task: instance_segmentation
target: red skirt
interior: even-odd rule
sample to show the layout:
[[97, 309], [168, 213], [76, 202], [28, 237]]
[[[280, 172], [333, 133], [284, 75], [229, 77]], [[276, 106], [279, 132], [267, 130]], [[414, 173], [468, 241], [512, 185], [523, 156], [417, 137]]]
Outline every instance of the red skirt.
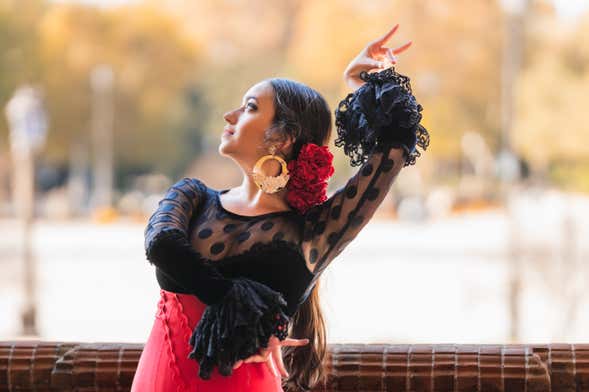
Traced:
[[200, 319], [206, 307], [195, 295], [176, 293], [160, 289], [160, 297], [153, 327], [140, 357], [137, 369], [132, 383], [131, 392], [173, 392], [195, 391], [202, 392], [225, 391], [245, 392], [249, 391], [270, 392], [283, 392], [280, 375], [274, 375], [267, 363], [259, 362], [243, 363], [228, 376], [221, 375], [215, 366], [209, 380], [203, 380], [198, 376], [199, 366], [196, 360], [188, 358], [191, 348], [189, 341], [192, 331]]

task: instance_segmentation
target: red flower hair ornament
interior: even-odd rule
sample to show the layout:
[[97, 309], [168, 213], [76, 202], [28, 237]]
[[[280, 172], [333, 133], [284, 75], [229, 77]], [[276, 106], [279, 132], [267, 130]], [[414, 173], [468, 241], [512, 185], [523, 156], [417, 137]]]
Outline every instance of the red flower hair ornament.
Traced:
[[310, 208], [327, 200], [327, 180], [334, 174], [334, 168], [332, 165], [333, 155], [329, 150], [328, 146], [319, 146], [313, 143], [307, 143], [302, 146], [297, 159], [289, 161], [287, 165], [290, 177], [287, 186], [287, 202], [301, 214], [306, 213]]

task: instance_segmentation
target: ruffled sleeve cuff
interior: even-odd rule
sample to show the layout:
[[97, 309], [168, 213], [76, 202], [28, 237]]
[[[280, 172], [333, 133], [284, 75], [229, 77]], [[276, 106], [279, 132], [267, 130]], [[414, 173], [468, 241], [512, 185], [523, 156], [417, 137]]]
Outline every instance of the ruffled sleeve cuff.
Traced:
[[338, 136], [334, 144], [339, 147], [344, 146], [344, 153], [350, 157], [352, 166], [358, 166], [365, 162], [370, 154], [375, 151], [384, 151], [389, 147], [398, 147], [403, 148], [405, 157], [405, 166], [414, 164], [416, 160], [421, 154], [416, 147], [426, 150], [429, 144], [429, 135], [426, 129], [419, 123], [422, 118], [422, 107], [413, 96], [409, 77], [400, 74], [393, 67], [374, 73], [361, 72], [360, 77], [365, 83], [339, 103], [335, 113]]
[[225, 376], [231, 375], [234, 363], [258, 353], [260, 347], [266, 348], [271, 335], [275, 335], [281, 340], [286, 339], [289, 319], [285, 312], [287, 303], [282, 294], [261, 283], [245, 278], [238, 278], [233, 280], [233, 284], [222, 301], [207, 306], [190, 339], [190, 344], [193, 348], [189, 355], [190, 359], [196, 359], [199, 363], [199, 376], [203, 379], [209, 379], [214, 366], [218, 366], [219, 373]]

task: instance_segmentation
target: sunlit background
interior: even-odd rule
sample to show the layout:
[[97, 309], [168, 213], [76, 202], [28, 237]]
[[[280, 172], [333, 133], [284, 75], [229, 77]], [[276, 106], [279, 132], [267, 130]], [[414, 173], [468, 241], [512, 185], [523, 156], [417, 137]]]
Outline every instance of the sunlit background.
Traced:
[[[399, 22], [400, 27], [388, 46], [396, 47], [412, 39], [413, 45], [398, 57], [397, 71], [410, 77], [415, 96], [424, 108], [422, 124], [429, 130], [432, 144], [416, 164], [403, 170], [371, 222], [323, 273], [320, 286], [329, 342], [450, 343], [577, 342], [589, 340], [589, 10], [589, 1], [561, 0], [363, 0], [264, 0], [76, 1], [0, 0], [0, 309], [0, 339], [39, 338], [44, 340], [145, 342], [154, 321], [159, 295], [154, 269], [144, 257], [143, 229], [168, 186], [185, 176], [198, 178], [216, 190], [240, 184], [242, 174], [233, 161], [218, 155], [224, 112], [239, 106], [245, 90], [264, 78], [279, 76], [298, 80], [320, 90], [333, 109], [350, 91], [341, 77], [347, 64], [364, 46]], [[328, 196], [356, 172], [332, 140], [336, 171], [329, 185]]]

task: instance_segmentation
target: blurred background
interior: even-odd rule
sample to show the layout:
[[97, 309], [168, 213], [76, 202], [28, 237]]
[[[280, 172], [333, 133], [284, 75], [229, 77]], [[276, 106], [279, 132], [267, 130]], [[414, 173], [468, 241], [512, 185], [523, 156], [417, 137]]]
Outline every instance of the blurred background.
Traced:
[[[396, 47], [412, 39], [414, 45], [400, 55], [396, 70], [410, 77], [414, 94], [424, 108], [422, 124], [430, 131], [431, 145], [414, 166], [404, 168], [371, 222], [326, 270], [320, 284], [329, 342], [452, 343], [574, 342], [589, 341], [589, 122], [585, 118], [589, 97], [589, 0], [320, 0], [76, 1], [0, 0], [0, 309], [0, 339], [40, 338], [44, 340], [145, 342], [154, 321], [159, 292], [153, 267], [145, 259], [142, 231], [168, 186], [185, 176], [198, 178], [214, 189], [234, 187], [242, 181], [237, 165], [217, 153], [224, 124], [223, 113], [240, 105], [245, 90], [262, 79], [277, 76], [298, 80], [320, 90], [334, 110], [349, 91], [341, 76], [347, 64], [368, 43], [398, 23], [400, 27], [387, 46]], [[331, 141], [335, 170], [327, 195], [344, 185], [356, 169]]]

